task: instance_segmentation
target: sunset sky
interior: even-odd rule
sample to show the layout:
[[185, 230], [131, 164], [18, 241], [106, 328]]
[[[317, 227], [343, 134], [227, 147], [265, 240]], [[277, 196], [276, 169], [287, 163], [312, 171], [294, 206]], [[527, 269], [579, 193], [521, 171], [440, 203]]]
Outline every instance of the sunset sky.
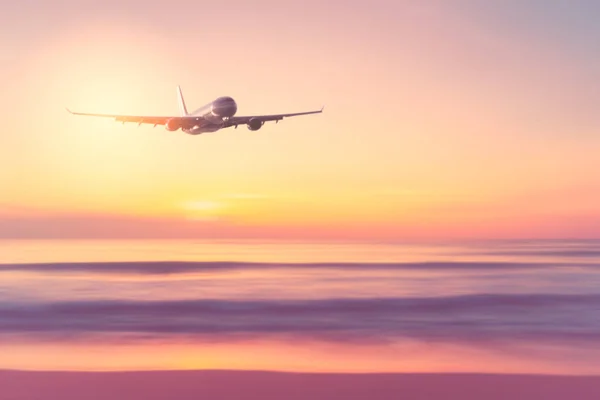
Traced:
[[[104, 2], [65, 0], [51, 2], [28, 0], [4, 5], [0, 17], [0, 106], [4, 110], [0, 144], [0, 238], [117, 237], [280, 237], [300, 239], [409, 239], [553, 237], [600, 237], [600, 44], [600, 2], [592, 0], [466, 1], [237, 1], [169, 1], [108, 0]], [[224, 94], [237, 99], [239, 115], [304, 111], [326, 106], [324, 114], [284, 120], [253, 133], [244, 127], [196, 136], [145, 126], [68, 115], [65, 106], [78, 111], [148, 115], [177, 115], [175, 86], [181, 85], [190, 108], [199, 107]]]

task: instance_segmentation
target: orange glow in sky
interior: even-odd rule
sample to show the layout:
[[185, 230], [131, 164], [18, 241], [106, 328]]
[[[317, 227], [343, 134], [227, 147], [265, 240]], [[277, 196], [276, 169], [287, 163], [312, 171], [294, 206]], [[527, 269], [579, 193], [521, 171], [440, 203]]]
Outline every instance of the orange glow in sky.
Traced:
[[[486, 7], [456, 8], [445, 3], [383, 2], [379, 7], [318, 5], [320, 12], [300, 17], [309, 3], [279, 5], [269, 1], [251, 7], [244, 3], [207, 9], [198, 3], [185, 4], [189, 15], [165, 16], [158, 5], [144, 3], [144, 14], [106, 5], [101, 11], [77, 7], [59, 11], [48, 5], [48, 19], [23, 26], [5, 25], [0, 41], [4, 52], [0, 71], [3, 83], [0, 105], [6, 111], [0, 143], [0, 237], [145, 237], [151, 225], [153, 234], [168, 237], [265, 237], [367, 239], [475, 237], [587, 237], [600, 235], [600, 157], [600, 122], [597, 115], [598, 91], [588, 82], [598, 82], [598, 52], [583, 51], [561, 36], [561, 28], [489, 25]], [[191, 109], [222, 95], [235, 97], [241, 115], [304, 111], [327, 105], [324, 114], [290, 119], [252, 132], [243, 127], [195, 137], [150, 126], [123, 125], [109, 120], [70, 116], [63, 107], [88, 112], [158, 115], [177, 114], [175, 86], [181, 84]], [[15, 4], [10, 11], [17, 18], [28, 11]], [[47, 230], [49, 222], [61, 229]]]

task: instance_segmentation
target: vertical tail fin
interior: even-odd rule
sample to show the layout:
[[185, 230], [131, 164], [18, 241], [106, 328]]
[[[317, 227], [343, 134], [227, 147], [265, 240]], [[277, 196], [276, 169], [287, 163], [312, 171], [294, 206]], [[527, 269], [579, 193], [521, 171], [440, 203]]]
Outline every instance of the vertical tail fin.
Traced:
[[179, 107], [180, 114], [181, 116], [185, 116], [189, 115], [185, 102], [180, 86], [177, 86], [178, 103]]

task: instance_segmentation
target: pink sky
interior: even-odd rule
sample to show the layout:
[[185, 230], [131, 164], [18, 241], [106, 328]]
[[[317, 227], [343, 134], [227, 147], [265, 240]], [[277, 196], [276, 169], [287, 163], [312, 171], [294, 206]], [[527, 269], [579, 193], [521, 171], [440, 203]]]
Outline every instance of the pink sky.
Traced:
[[[600, 59], [596, 50], [597, 25], [587, 16], [596, 14], [598, 5], [584, 2], [565, 11], [558, 3], [523, 3], [512, 1], [494, 5], [483, 1], [426, 2], [380, 1], [372, 2], [228, 2], [224, 3], [170, 2], [167, 10], [161, 2], [104, 2], [101, 8], [85, 2], [25, 2], [8, 5], [0, 18], [2, 92], [0, 105], [6, 111], [0, 145], [0, 237], [144, 237], [151, 231], [167, 237], [192, 236], [323, 238], [570, 237], [600, 236], [600, 131], [598, 82]], [[293, 119], [252, 132], [243, 128], [195, 137], [153, 128], [69, 116], [64, 106], [83, 111], [137, 114], [176, 114], [175, 85], [181, 83], [190, 107], [203, 105], [219, 95], [230, 95], [237, 100], [240, 114], [289, 112], [327, 105], [325, 114]]]

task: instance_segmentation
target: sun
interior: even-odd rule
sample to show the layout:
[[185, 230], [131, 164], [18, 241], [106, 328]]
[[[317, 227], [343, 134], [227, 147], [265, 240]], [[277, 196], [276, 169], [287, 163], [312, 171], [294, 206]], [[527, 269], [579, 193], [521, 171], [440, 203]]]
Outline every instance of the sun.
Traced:
[[183, 207], [185, 211], [187, 219], [195, 221], [214, 221], [219, 219], [225, 206], [222, 202], [219, 202], [207, 200], [198, 200], [185, 203]]

